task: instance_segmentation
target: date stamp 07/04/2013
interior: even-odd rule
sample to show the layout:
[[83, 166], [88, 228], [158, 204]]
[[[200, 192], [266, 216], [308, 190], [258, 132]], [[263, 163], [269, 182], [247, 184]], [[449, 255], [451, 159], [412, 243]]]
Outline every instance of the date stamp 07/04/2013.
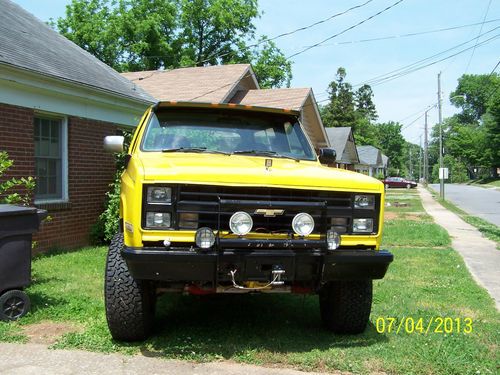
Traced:
[[378, 317], [375, 321], [375, 327], [377, 332], [381, 334], [389, 333], [402, 334], [400, 333], [409, 334], [469, 334], [473, 333], [473, 322], [472, 318], [463, 318], [439, 317], [422, 318], [404, 317], [400, 318], [394, 317]]

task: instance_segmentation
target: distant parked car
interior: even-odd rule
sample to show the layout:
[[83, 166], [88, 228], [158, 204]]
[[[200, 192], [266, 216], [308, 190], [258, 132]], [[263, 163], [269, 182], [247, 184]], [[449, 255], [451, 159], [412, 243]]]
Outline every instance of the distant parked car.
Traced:
[[407, 180], [401, 177], [388, 177], [382, 181], [385, 184], [386, 188], [406, 188], [408, 189], [417, 187], [417, 183], [413, 181]]

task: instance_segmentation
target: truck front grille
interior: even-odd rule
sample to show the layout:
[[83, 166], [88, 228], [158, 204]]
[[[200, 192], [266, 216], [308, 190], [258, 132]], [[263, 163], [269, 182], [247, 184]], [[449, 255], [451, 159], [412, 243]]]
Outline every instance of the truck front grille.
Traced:
[[[375, 226], [374, 231], [378, 229], [377, 211], [379, 213], [380, 197], [377, 196], [375, 210], [353, 210], [353, 197], [351, 193], [327, 191], [314, 191], [278, 188], [237, 187], [196, 185], [177, 185], [177, 198], [174, 210], [177, 214], [176, 229], [194, 229], [204, 227], [222, 230], [229, 230], [229, 220], [232, 214], [237, 211], [246, 211], [251, 215], [254, 223], [252, 232], [271, 233], [290, 233], [292, 229], [291, 225], [293, 217], [300, 212], [307, 212], [315, 219], [315, 229], [313, 233], [325, 233], [327, 229], [333, 228], [340, 233], [352, 233], [352, 217], [374, 217]], [[263, 209], [283, 209], [284, 213], [271, 217], [267, 217], [262, 213]], [[255, 213], [260, 209], [261, 213]]]

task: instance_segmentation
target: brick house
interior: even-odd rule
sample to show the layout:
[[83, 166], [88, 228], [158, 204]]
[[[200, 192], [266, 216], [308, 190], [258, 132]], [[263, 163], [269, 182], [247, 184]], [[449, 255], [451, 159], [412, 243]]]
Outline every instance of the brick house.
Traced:
[[261, 89], [250, 64], [234, 64], [229, 65], [183, 68], [165, 71], [160, 70], [124, 73], [121, 74], [158, 100], [165, 101], [190, 101], [214, 103], [233, 103], [247, 105], [291, 109], [301, 111], [301, 121], [316, 149], [329, 146], [329, 141], [323, 125], [312, 89], [307, 88]]
[[33, 203], [38, 207], [47, 209], [53, 220], [43, 224], [42, 229], [36, 237], [39, 252], [54, 247], [72, 248], [88, 244], [90, 229], [103, 208], [104, 197], [115, 171], [115, 164], [112, 156], [104, 152], [102, 142], [104, 136], [117, 133], [121, 127], [135, 126], [145, 109], [156, 100], [106, 65], [50, 28], [44, 23], [9, 0], [0, 0], [0, 111], [0, 150], [7, 151], [15, 164], [6, 177], [34, 176], [38, 180]]

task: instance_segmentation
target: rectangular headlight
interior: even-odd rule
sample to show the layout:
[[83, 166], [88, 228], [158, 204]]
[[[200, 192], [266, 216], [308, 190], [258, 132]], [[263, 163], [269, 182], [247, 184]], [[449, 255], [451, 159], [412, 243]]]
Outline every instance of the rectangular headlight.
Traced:
[[353, 232], [356, 233], [369, 233], [373, 232], [373, 225], [374, 223], [372, 218], [356, 218], [354, 219], [353, 220]]
[[148, 187], [147, 190], [147, 203], [171, 203], [172, 199], [172, 189], [169, 187], [158, 187], [154, 186], [152, 187]]
[[147, 212], [146, 215], [146, 227], [153, 228], [169, 228], [171, 225], [171, 215], [170, 213], [158, 212]]
[[374, 209], [375, 207], [375, 196], [373, 195], [355, 195], [354, 198], [354, 208], [357, 209]]

